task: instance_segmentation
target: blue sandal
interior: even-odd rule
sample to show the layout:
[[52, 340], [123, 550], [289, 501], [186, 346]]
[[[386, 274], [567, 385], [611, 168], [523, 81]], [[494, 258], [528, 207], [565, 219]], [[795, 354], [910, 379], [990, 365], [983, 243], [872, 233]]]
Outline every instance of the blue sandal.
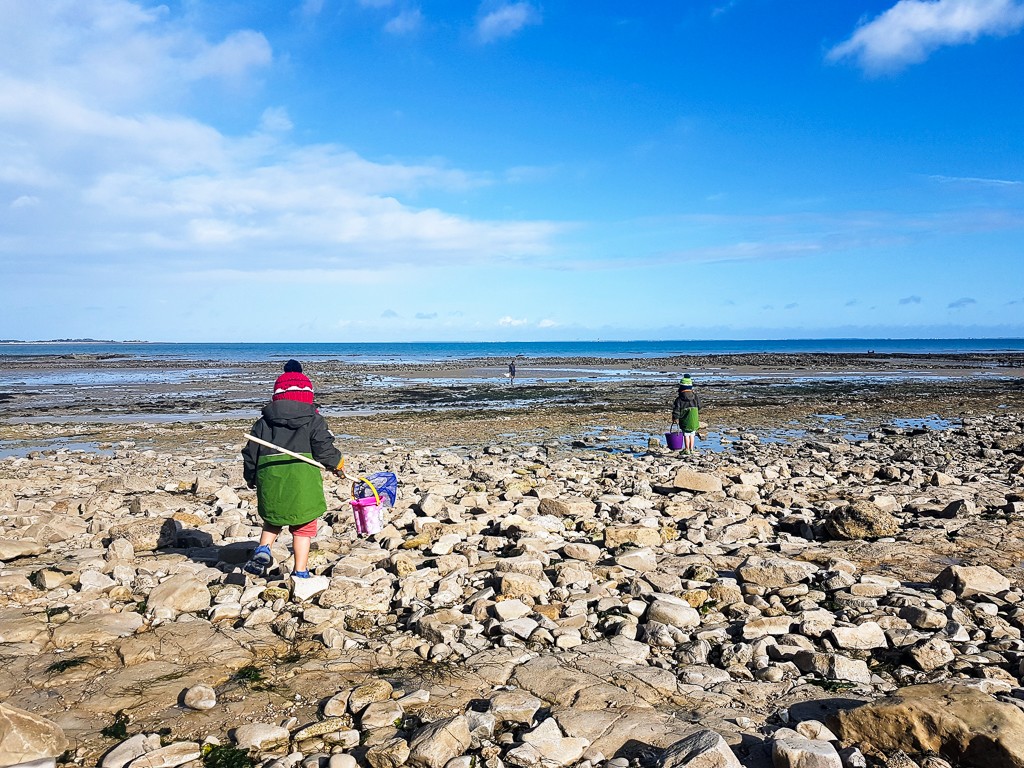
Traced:
[[269, 546], [265, 545], [259, 545], [255, 549], [248, 562], [243, 566], [243, 570], [251, 574], [262, 577], [266, 575], [267, 572], [273, 564], [273, 558]]

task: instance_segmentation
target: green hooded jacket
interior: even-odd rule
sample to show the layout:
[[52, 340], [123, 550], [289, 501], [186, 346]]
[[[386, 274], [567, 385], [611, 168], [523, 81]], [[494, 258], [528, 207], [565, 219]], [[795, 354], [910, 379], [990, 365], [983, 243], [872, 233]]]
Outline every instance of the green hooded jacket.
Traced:
[[[250, 441], [242, 450], [244, 479], [250, 487], [256, 486], [259, 515], [268, 523], [275, 526], [303, 525], [323, 515], [326, 509], [321, 472], [314, 466]], [[335, 468], [342, 459], [324, 419], [312, 405], [290, 400], [277, 400], [262, 409], [262, 417], [252, 427], [251, 434], [273, 444], [316, 460], [329, 469]]]

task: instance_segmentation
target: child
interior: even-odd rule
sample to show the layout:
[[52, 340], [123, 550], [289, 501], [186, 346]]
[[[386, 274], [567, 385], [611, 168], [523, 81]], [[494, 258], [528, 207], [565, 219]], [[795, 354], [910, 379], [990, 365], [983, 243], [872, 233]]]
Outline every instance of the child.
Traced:
[[[274, 563], [270, 548], [284, 526], [288, 526], [293, 536], [294, 565], [292, 577], [309, 578], [308, 559], [312, 538], [316, 535], [318, 518], [327, 510], [320, 470], [315, 467], [256, 443], [248, 441], [242, 451], [245, 483], [257, 489], [258, 511], [264, 522], [259, 544], [244, 567], [245, 571], [263, 577]], [[252, 428], [251, 434], [273, 444], [314, 459], [340, 475], [344, 462], [324, 419], [313, 405], [314, 394], [311, 382], [302, 372], [301, 366], [296, 360], [289, 360], [275, 383], [272, 402], [262, 410], [262, 416]]]
[[681, 380], [677, 396], [673, 404], [672, 421], [678, 423], [684, 434], [684, 454], [694, 454], [695, 433], [699, 427], [699, 412], [700, 402], [699, 397], [693, 390], [693, 383], [691, 378], [687, 373]]

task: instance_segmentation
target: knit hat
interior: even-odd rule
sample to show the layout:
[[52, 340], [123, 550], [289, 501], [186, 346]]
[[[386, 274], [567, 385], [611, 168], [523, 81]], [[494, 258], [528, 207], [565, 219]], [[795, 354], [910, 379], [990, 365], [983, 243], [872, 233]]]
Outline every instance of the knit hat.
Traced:
[[294, 359], [289, 359], [284, 365], [283, 369], [285, 373], [302, 373], [302, 368], [301, 363]]
[[692, 387], [693, 382], [690, 376], [686, 375], [681, 379], [680, 384], [681, 387]]
[[274, 393], [272, 399], [275, 401], [285, 399], [311, 404], [314, 400], [314, 393], [310, 379], [302, 373], [296, 372], [287, 372], [278, 377], [274, 385]]

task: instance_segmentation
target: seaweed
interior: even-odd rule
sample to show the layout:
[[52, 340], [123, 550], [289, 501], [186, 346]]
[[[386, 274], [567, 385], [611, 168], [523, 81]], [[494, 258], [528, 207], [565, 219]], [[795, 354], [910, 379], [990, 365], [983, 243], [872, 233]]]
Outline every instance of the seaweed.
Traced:
[[116, 714], [113, 723], [101, 729], [100, 734], [106, 738], [122, 741], [128, 738], [127, 727], [130, 721], [129, 717], [123, 710], [119, 710]]
[[217, 745], [207, 744], [202, 747], [202, 761], [205, 768], [251, 768], [255, 767], [255, 761], [249, 756], [247, 752], [231, 745]]
[[47, 668], [47, 673], [61, 673], [69, 669], [85, 664], [88, 660], [83, 657], [79, 657], [75, 658], [62, 659], [55, 662]]

